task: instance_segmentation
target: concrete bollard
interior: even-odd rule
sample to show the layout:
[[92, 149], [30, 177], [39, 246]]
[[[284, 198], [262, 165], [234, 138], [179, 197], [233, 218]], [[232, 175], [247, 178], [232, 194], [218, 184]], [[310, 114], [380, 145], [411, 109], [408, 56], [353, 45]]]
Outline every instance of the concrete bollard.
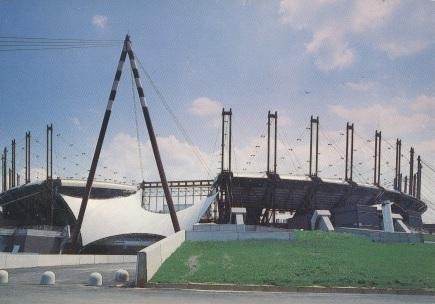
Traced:
[[55, 283], [55, 276], [54, 272], [50, 271], [47, 271], [42, 274], [40, 282], [40, 285], [54, 285]]
[[125, 283], [129, 281], [129, 275], [128, 271], [127, 271], [123, 269], [120, 269], [115, 272], [115, 282], [120, 283]]
[[100, 273], [96, 272], [90, 274], [88, 284], [91, 286], [102, 286], [102, 275]]
[[0, 270], [0, 284], [7, 284], [8, 282], [8, 272], [4, 270]]

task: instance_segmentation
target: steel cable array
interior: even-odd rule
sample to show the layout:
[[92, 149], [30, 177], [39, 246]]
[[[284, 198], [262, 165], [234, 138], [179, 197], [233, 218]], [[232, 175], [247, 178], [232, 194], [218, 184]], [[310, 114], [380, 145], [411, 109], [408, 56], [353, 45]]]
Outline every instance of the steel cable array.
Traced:
[[0, 52], [34, 51], [59, 50], [90, 48], [118, 47], [122, 44], [122, 40], [109, 40], [87, 39], [56, 38], [38, 37], [30, 37], [8, 36], [0, 36]]

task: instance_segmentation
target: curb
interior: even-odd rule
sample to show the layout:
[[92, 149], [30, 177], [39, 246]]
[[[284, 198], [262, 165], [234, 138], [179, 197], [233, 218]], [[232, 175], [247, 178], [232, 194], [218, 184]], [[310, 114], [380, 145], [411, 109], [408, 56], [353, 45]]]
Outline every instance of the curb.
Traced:
[[251, 291], [274, 292], [291, 292], [314, 293], [334, 293], [357, 294], [381, 294], [404, 295], [428, 295], [435, 296], [435, 290], [419, 289], [399, 289], [377, 288], [340, 287], [323, 287], [315, 286], [293, 287], [284, 286], [262, 285], [245, 285], [223, 284], [213, 284], [191, 283], [147, 283], [142, 287], [146, 288], [165, 289], [179, 289], [198, 290], [221, 291]]

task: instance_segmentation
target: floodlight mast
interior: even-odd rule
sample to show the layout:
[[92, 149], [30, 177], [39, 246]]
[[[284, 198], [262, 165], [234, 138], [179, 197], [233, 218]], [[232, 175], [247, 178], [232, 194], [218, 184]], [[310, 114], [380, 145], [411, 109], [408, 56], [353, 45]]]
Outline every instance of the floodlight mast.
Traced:
[[148, 131], [154, 155], [168, 206], [171, 218], [175, 232], [180, 231], [180, 228], [172, 198], [167, 181], [160, 155], [157, 143], [148, 108], [146, 104], [143, 88], [140, 79], [139, 72], [136, 66], [135, 57], [132, 49], [129, 35], [126, 35], [114, 80], [100, 131], [90, 169], [82, 201], [76, 223], [74, 227], [71, 239], [71, 247], [72, 251], [78, 251], [77, 243], [90, 194], [92, 187], [99, 158], [107, 128], [120, 79], [127, 54], [128, 54], [141, 104], [145, 121]]

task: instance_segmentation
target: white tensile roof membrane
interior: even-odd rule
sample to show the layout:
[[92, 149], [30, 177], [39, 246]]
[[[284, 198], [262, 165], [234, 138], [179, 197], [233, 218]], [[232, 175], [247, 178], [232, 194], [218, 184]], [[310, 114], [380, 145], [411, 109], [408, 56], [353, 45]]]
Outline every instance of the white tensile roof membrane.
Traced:
[[[108, 199], [89, 199], [81, 230], [82, 242], [84, 246], [97, 240], [111, 236], [135, 233], [143, 233], [167, 236], [174, 233], [172, 222], [169, 214], [163, 214], [151, 212], [146, 210], [141, 207], [141, 202], [142, 190], [138, 190], [135, 194], [125, 197], [119, 197]], [[216, 197], [216, 193], [196, 203], [192, 206], [177, 212], [178, 221], [182, 230], [191, 230], [194, 224], [199, 222], [200, 218], [207, 210]], [[82, 199], [65, 195], [61, 195], [77, 219]]]

